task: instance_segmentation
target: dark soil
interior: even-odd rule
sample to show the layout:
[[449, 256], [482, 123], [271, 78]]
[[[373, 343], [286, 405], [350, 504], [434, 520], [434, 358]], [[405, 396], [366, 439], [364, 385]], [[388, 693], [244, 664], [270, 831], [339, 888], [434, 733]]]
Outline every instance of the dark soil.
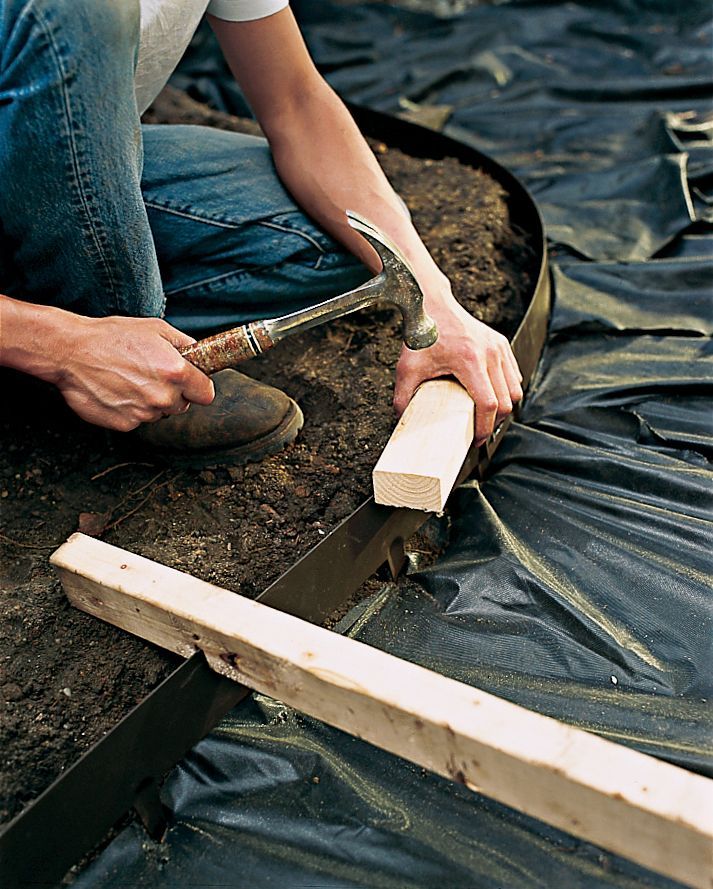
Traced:
[[[0, 425], [0, 590], [0, 823], [12, 817], [145, 696], [178, 662], [173, 656], [70, 608], [47, 562], [51, 551], [77, 529], [251, 597], [260, 592], [370, 494], [370, 472], [395, 423], [391, 405], [394, 366], [399, 352], [398, 326], [392, 310], [374, 309], [293, 338], [246, 367], [250, 374], [284, 388], [302, 407], [307, 422], [299, 440], [284, 453], [243, 468], [215, 468], [194, 472], [128, 456], [121, 439], [78, 421], [52, 389], [9, 371], [2, 374], [5, 409]], [[532, 263], [527, 245], [510, 230], [506, 203], [497, 183], [452, 159], [419, 161], [385, 145], [373, 144], [378, 158], [408, 204], [425, 241], [453, 282], [455, 295], [478, 317], [511, 335], [532, 287]], [[152, 112], [156, 122], [200, 122], [243, 129], [246, 125], [170, 94]]]

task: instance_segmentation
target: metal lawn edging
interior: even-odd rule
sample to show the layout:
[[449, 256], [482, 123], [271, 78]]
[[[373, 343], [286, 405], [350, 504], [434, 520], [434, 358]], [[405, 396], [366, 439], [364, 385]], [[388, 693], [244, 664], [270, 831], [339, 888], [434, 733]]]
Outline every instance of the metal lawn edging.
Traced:
[[[5, 889], [54, 885], [79, 861], [101, 842], [114, 825], [133, 807], [153, 836], [161, 836], [166, 824], [158, 789], [163, 776], [251, 690], [213, 672], [200, 652], [183, 663], [98, 742], [0, 830], [0, 885]], [[431, 515], [417, 510], [378, 506], [371, 497], [257, 597], [259, 602], [318, 624], [342, 604], [386, 561], [396, 576], [404, 562], [404, 543]], [[450, 137], [424, 127], [368, 109], [351, 108], [363, 132], [416, 156], [438, 158], [448, 156], [485, 171], [505, 188], [512, 222], [530, 236], [538, 272], [528, 308], [511, 342], [526, 384], [530, 382], [544, 346], [550, 309], [550, 288], [544, 227], [534, 201], [518, 179], [486, 155]], [[481, 480], [511, 421], [509, 416], [482, 447], [470, 449], [457, 483], [472, 475]]]

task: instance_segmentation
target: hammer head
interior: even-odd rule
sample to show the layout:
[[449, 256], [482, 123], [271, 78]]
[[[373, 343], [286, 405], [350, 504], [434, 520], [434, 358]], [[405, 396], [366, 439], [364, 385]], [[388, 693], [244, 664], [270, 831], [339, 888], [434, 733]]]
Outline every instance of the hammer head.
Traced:
[[383, 300], [395, 304], [400, 310], [403, 316], [402, 336], [407, 347], [413, 350], [427, 348], [435, 343], [438, 335], [435, 323], [425, 312], [423, 305], [423, 294], [407, 260], [393, 242], [365, 218], [351, 211], [347, 211], [348, 220], [351, 226], [366, 238], [379, 255], [383, 266], [382, 271], [359, 290], [364, 292], [367, 288], [372, 301]]

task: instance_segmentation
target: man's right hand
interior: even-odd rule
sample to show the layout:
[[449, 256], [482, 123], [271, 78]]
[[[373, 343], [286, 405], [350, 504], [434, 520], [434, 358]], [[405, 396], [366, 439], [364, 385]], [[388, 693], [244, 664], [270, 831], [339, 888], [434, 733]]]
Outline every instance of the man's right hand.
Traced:
[[116, 317], [88, 318], [51, 307], [34, 305], [0, 296], [0, 363], [34, 375], [53, 383], [59, 388], [68, 404], [80, 417], [93, 424], [120, 431], [129, 431], [142, 423], [187, 410], [190, 403], [209, 404], [214, 398], [213, 384], [210, 379], [181, 356], [177, 349], [195, 341], [160, 319]]
[[143, 422], [151, 422], [171, 414], [182, 413], [193, 403], [206, 405], [211, 403], [215, 394], [211, 379], [181, 357], [178, 348], [193, 343], [194, 339], [178, 331], [163, 320], [116, 317], [97, 319], [83, 318], [77, 338], [69, 350], [56, 383], [70, 407], [86, 421], [119, 431], [129, 431]]

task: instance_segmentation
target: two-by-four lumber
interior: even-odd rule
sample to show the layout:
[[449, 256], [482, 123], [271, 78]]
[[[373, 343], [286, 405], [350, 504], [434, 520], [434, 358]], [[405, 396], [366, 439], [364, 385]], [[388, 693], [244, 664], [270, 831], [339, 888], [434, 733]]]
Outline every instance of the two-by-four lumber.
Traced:
[[373, 471], [373, 489], [376, 502], [385, 505], [407, 507], [437, 512], [443, 509], [474, 438], [474, 404], [467, 392], [460, 384], [452, 380], [443, 379], [426, 382], [417, 391], [403, 414]]
[[84, 535], [74, 534], [51, 558], [70, 600], [79, 608], [186, 657], [201, 648], [216, 671], [278, 699], [310, 715], [570, 833], [691, 886], [709, 888], [712, 882], [713, 828], [713, 781], [536, 713], [383, 652]]

